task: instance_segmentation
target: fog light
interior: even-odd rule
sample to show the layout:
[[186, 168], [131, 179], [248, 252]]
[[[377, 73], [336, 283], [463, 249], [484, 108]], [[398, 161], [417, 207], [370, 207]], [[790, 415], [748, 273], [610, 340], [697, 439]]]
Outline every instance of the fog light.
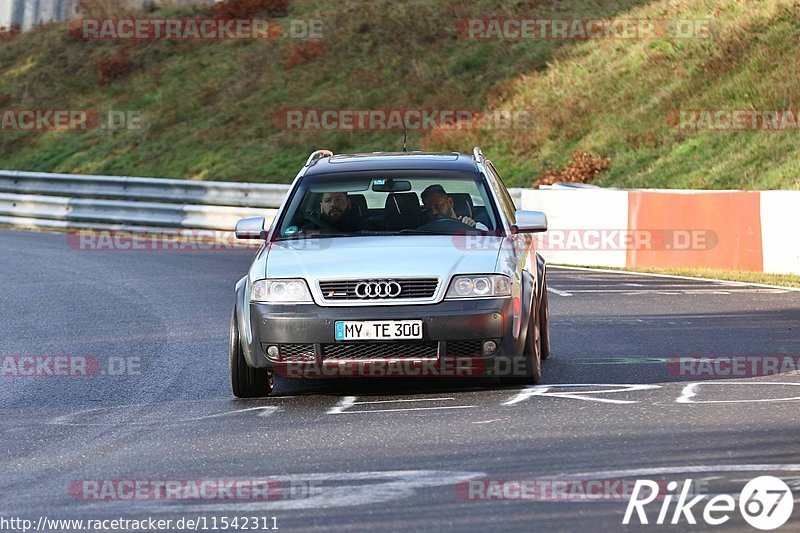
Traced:
[[267, 355], [272, 358], [277, 358], [279, 353], [279, 351], [278, 346], [274, 345], [270, 345], [267, 349]]
[[488, 355], [493, 353], [496, 351], [497, 347], [497, 343], [491, 340], [488, 340], [483, 343], [483, 351], [484, 355]]

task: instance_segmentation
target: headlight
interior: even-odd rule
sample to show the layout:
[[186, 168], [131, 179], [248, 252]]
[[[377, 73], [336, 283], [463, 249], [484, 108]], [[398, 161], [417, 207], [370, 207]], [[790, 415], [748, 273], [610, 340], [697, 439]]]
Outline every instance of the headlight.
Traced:
[[307, 285], [305, 281], [301, 279], [290, 279], [268, 280], [263, 279], [257, 281], [252, 284], [250, 302], [273, 303], [312, 303], [313, 301]]
[[509, 278], [503, 275], [461, 275], [453, 278], [446, 296], [447, 299], [479, 298], [488, 297], [505, 297], [511, 295], [511, 284]]

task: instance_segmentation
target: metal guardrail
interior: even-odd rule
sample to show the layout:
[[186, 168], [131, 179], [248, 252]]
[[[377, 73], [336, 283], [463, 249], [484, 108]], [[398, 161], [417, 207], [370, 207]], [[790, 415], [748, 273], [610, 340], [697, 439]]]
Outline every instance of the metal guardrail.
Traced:
[[238, 219], [253, 216], [273, 217], [288, 191], [288, 185], [211, 182], [120, 176], [99, 176], [13, 171], [0, 171], [0, 224], [27, 228], [93, 229], [119, 229], [145, 231], [166, 228], [204, 229], [232, 231]]
[[[163, 228], [203, 229], [232, 231], [238, 219], [253, 216], [264, 216], [271, 221], [288, 192], [289, 185], [182, 180], [138, 177], [62, 174], [0, 170], [0, 224], [20, 227], [74, 229], [120, 229], [136, 231], [151, 231]], [[517, 206], [521, 205], [521, 189], [511, 189], [511, 194]]]
[[103, 176], [47, 173], [0, 170], [0, 192], [7, 193], [106, 199], [246, 207], [278, 207], [288, 191], [288, 185], [183, 180], [121, 176]]

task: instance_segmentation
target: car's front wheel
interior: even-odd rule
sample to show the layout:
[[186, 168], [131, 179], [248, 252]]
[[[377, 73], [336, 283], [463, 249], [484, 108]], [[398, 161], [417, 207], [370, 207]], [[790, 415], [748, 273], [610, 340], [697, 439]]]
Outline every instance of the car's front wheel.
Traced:
[[539, 314], [540, 344], [540, 350], [541, 360], [545, 360], [549, 357], [551, 352], [550, 341], [550, 330], [549, 309], [547, 288], [546, 281], [543, 283], [541, 300]]
[[528, 322], [525, 345], [523, 353], [525, 362], [526, 375], [522, 381], [527, 384], [536, 384], [540, 383], [542, 378], [541, 357], [541, 352], [542, 342], [540, 328], [540, 322], [537, 315], [532, 312]]
[[232, 391], [235, 396], [241, 398], [249, 398], [264, 397], [271, 394], [274, 384], [274, 378], [272, 370], [253, 368], [248, 365], [243, 352], [236, 317], [236, 313], [234, 308], [230, 329], [230, 370]]

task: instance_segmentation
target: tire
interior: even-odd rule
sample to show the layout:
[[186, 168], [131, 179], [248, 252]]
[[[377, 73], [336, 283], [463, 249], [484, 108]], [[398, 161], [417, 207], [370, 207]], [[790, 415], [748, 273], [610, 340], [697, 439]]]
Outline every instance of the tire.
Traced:
[[540, 343], [541, 351], [540, 349], [541, 360], [547, 360], [551, 353], [550, 342], [550, 330], [549, 311], [546, 278], [542, 288], [542, 294], [539, 313], [539, 325], [541, 342]]
[[242, 348], [236, 317], [236, 312], [234, 308], [230, 329], [230, 373], [232, 392], [237, 398], [255, 398], [269, 396], [274, 388], [274, 378], [272, 370], [252, 368], [247, 364]]
[[535, 319], [533, 312], [529, 318], [526, 337], [524, 353], [525, 357], [527, 374], [521, 381], [525, 384], [539, 384], [542, 378], [541, 359], [541, 339], [539, 326], [540, 321]]

